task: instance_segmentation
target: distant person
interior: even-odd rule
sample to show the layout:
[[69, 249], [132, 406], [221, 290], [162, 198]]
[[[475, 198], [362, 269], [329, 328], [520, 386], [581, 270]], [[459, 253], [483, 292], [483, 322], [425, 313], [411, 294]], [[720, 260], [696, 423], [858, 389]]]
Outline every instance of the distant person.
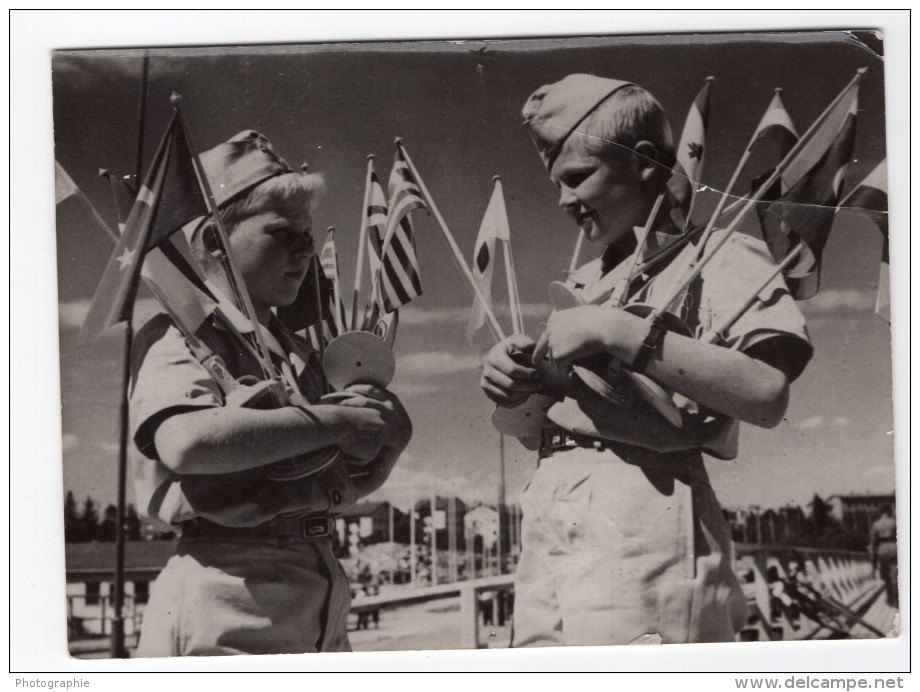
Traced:
[[[688, 336], [717, 330], [777, 269], [765, 243], [741, 233], [728, 238], [716, 257], [686, 288], [683, 281], [692, 260], [725, 238], [718, 229], [701, 248], [702, 229], [677, 227], [666, 212], [651, 221], [652, 246], [641, 250], [636, 243], [660, 195], [666, 196], [675, 158], [673, 137], [662, 105], [645, 89], [629, 82], [577, 73], [535, 91], [524, 106], [523, 118], [574, 230], [601, 249], [602, 257], [566, 275], [569, 290], [581, 298], [581, 306], [554, 311], [537, 342], [524, 335], [509, 336], [484, 356], [481, 388], [498, 406], [515, 407], [547, 386], [537, 366], [583, 364], [588, 380], [572, 376], [570, 393], [549, 410], [552, 426], [542, 431], [538, 465], [522, 496], [522, 551], [515, 577], [514, 646], [626, 644], [656, 632], [664, 643], [732, 641], [747, 618], [747, 605], [734, 572], [730, 535], [701, 457], [710, 429], [727, 435], [738, 419], [767, 429], [781, 423], [787, 406], [790, 383], [803, 371], [812, 354], [803, 318], [780, 276], [759, 294], [767, 297], [710, 342]], [[615, 404], [584, 383], [606, 377], [611, 361], [676, 393], [684, 426], [675, 428], [638, 397]], [[625, 285], [627, 302], [673, 311], [688, 333], [671, 332], [663, 320], [649, 320], [621, 307], [613, 289]], [[530, 242], [539, 244], [549, 228], [536, 228]]]
[[[287, 330], [272, 312], [295, 301], [313, 255], [312, 210], [323, 185], [321, 177], [293, 170], [258, 132], [247, 131], [201, 155], [229, 237], [229, 249], [242, 275], [274, 365], [298, 405], [260, 409], [229, 405], [226, 378], [204, 365], [169, 318], [161, 314], [142, 328], [136, 337], [130, 403], [135, 488], [141, 515], [156, 525], [182, 533], [176, 551], [153, 585], [138, 649], [138, 656], [269, 654], [349, 650], [347, 623], [350, 601], [348, 584], [331, 546], [336, 516], [383, 484], [409, 440], [412, 425], [398, 399], [388, 391], [365, 385], [348, 389], [351, 396], [331, 405], [320, 400], [327, 392], [319, 355], [306, 341]], [[192, 251], [211, 287], [225, 320], [212, 315], [195, 334], [211, 353], [220, 356], [233, 379], [265, 380], [250, 338], [254, 326], [230, 297], [235, 292], [223, 268], [228, 258], [213, 218], [186, 225]], [[272, 480], [266, 466], [334, 446], [345, 455], [322, 473], [287, 481]], [[348, 467], [357, 466], [369, 474], [353, 478]]]
[[878, 573], [884, 584], [887, 604], [898, 608], [898, 588], [897, 579], [898, 575], [896, 522], [892, 505], [887, 505], [881, 512], [878, 518], [872, 525], [870, 532], [870, 544], [869, 549], [873, 567]]

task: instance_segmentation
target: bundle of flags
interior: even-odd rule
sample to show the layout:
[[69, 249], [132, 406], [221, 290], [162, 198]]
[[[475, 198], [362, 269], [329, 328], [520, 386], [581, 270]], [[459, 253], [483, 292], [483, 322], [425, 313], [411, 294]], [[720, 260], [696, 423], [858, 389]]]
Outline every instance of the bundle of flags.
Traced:
[[782, 172], [780, 193], [769, 203], [758, 207], [764, 239], [778, 262], [801, 243], [798, 260], [786, 272], [787, 281], [794, 296], [801, 301], [813, 297], [819, 289], [821, 258], [839, 203], [847, 167], [851, 159], [855, 139], [858, 84], [854, 84], [829, 116], [825, 124]]
[[[180, 122], [181, 116], [177, 109], [159, 145], [147, 175], [138, 192], [114, 251], [110, 258], [96, 292], [80, 335], [80, 342], [85, 343], [98, 339], [111, 325], [130, 320], [138, 283], [145, 258], [154, 249], [161, 251], [175, 268], [196, 288], [206, 294], [208, 290], [197, 273], [184, 256], [170, 241], [170, 237], [189, 220], [207, 213], [206, 204], [199, 187], [192, 161], [192, 151]], [[76, 188], [68, 177], [62, 181], [63, 189]]]

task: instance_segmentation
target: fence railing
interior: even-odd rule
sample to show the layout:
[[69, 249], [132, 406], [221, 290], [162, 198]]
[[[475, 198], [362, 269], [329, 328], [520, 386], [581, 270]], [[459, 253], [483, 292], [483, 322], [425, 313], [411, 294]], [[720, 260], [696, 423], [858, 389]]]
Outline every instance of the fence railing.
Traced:
[[[736, 570], [749, 600], [750, 620], [740, 636], [744, 639], [794, 640], [813, 638], [831, 628], [839, 631], [824, 633], [840, 635], [849, 621], [851, 627], [865, 606], [878, 595], [882, 587], [875, 575], [869, 557], [864, 553], [842, 550], [735, 544]], [[839, 617], [828, 615], [836, 610]]]

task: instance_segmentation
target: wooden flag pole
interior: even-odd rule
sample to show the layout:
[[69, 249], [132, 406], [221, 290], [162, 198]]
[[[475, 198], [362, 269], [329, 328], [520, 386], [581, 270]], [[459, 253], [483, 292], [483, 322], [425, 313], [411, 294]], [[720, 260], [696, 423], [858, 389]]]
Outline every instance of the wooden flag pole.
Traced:
[[[230, 250], [229, 238], [210, 185], [199, 158], [188, 127], [181, 110], [180, 105], [182, 97], [174, 91], [170, 98], [189, 146], [193, 166], [223, 247], [223, 256], [229, 270], [228, 276], [242, 308], [251, 323], [259, 353], [263, 373], [268, 381], [278, 379], [270, 359], [268, 349], [247, 288], [240, 271]], [[284, 396], [285, 388], [273, 386], [272, 390], [276, 398]], [[278, 401], [278, 405], [286, 405], [288, 401]]]
[[354, 284], [350, 325], [351, 330], [357, 329], [359, 295], [363, 286], [363, 269], [368, 232], [368, 210], [371, 200], [371, 181], [373, 170], [374, 154], [367, 157], [366, 181], [359, 236]]
[[760, 293], [800, 255], [805, 246], [804, 242], [800, 241], [786, 256], [783, 260], [759, 287], [755, 290], [750, 298], [726, 318], [714, 329], [710, 331], [699, 340], [705, 343], [713, 343], [723, 336], [725, 331], [731, 328], [759, 299]]
[[568, 270], [570, 272], [574, 272], [577, 268], [579, 263], [583, 245], [585, 240], [585, 234], [583, 230], [580, 229], [576, 242]]
[[[502, 241], [507, 287], [512, 324], [512, 331], [516, 334], [523, 334], [524, 331], [516, 276], [510, 242], [510, 237], [503, 236]], [[507, 226], [507, 213], [504, 207], [503, 189], [500, 176], [496, 174], [493, 178], [494, 186], [502, 200], [503, 211]]]
[[[744, 167], [749, 159], [753, 147], [757, 140], [757, 136], [759, 132], [759, 124], [758, 124], [733, 173], [719, 200], [718, 204], [711, 216], [703, 233], [699, 242], [696, 258], [699, 259], [705, 249], [706, 243], [711, 236], [716, 222], [720, 218], [731, 191], [734, 187]], [[778, 87], [773, 91], [777, 94], [781, 93], [782, 89]]]
[[776, 167], [768, 178], [747, 201], [726, 229], [723, 235], [707, 255], [690, 265], [684, 278], [675, 288], [661, 307], [650, 314], [648, 319], [657, 319], [700, 274], [704, 268], [731, 236], [754, 207], [781, 176], [790, 163], [804, 148], [810, 144], [815, 132], [826, 120], [831, 112], [840, 102], [853, 86], [858, 83], [862, 76], [866, 72], [866, 68], [860, 68], [855, 76], [817, 118]]
[[337, 257], [334, 240], [335, 234], [335, 227], [330, 225], [327, 229], [327, 238], [331, 234], [333, 239], [332, 243], [333, 251], [333, 274], [332, 278], [333, 292], [333, 296], [335, 305], [333, 318], [339, 334], [341, 334], [348, 330], [343, 321], [343, 316], [341, 315], [340, 306], [342, 305], [339, 281], [339, 277]]
[[634, 279], [633, 274], [638, 263], [638, 259], [647, 245], [650, 234], [660, 210], [662, 204], [665, 198], [665, 193], [661, 193], [657, 198], [650, 213], [629, 266], [628, 270], [618, 282], [611, 296], [617, 307], [622, 307], [626, 300], [629, 287]]
[[496, 341], [504, 340], [505, 334], [488, 304], [481, 290], [475, 281], [469, 268], [466, 264], [461, 251], [412, 161], [402, 142], [402, 138], [397, 138], [395, 142], [397, 147], [401, 150], [410, 171], [419, 187], [420, 191], [439, 226], [448, 245], [455, 263], [459, 269], [468, 287], [481, 302], [490, 328]]

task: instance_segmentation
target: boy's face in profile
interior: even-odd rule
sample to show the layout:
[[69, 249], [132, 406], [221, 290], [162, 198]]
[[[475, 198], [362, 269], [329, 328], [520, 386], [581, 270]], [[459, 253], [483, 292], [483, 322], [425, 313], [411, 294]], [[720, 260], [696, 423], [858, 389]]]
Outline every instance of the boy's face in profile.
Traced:
[[648, 211], [642, 190], [643, 182], [638, 173], [635, 154], [629, 150], [612, 145], [606, 151], [603, 158], [584, 152], [575, 139], [583, 135], [575, 133], [566, 140], [550, 171], [550, 177], [560, 190], [559, 204], [573, 219], [591, 243], [606, 246], [633, 232], [633, 227], [644, 225]]
[[314, 253], [311, 213], [306, 209], [290, 210], [274, 204], [268, 204], [265, 208], [246, 218], [228, 231], [231, 249], [250, 294], [253, 305], [257, 312], [291, 304], [296, 298], [299, 288], [307, 273], [308, 263]]

